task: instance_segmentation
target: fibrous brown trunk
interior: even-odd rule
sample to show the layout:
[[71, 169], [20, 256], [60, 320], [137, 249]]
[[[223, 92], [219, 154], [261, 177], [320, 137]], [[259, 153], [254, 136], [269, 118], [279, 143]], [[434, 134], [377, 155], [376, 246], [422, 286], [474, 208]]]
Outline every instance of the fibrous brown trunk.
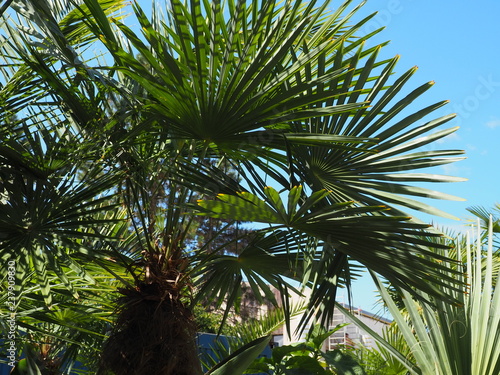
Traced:
[[196, 329], [191, 311], [184, 304], [173, 289], [169, 291], [168, 281], [162, 282], [144, 283], [135, 288], [128, 288], [119, 290], [123, 295], [119, 301], [119, 315], [113, 331], [104, 347], [100, 363], [100, 374], [106, 374], [110, 371], [117, 375], [197, 375], [201, 373], [201, 369], [196, 342]]

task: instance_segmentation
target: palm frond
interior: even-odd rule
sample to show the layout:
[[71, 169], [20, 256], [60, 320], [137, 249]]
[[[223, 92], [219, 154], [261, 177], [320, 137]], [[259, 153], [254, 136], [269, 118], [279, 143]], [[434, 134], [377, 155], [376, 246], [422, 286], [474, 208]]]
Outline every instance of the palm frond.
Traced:
[[[448, 293], [452, 294], [461, 302], [459, 305], [446, 303], [438, 299], [433, 300], [433, 305], [414, 300], [408, 292], [401, 290], [406, 313], [399, 309], [379, 279], [374, 275], [380, 294], [411, 351], [418, 369], [415, 373], [428, 374], [494, 374], [499, 368], [498, 354], [499, 350], [496, 338], [496, 332], [500, 323], [498, 316], [489, 314], [498, 308], [499, 294], [493, 287], [498, 276], [498, 268], [494, 266], [495, 260], [492, 247], [493, 239], [492, 222], [490, 221], [487, 239], [484, 243], [480, 234], [479, 225], [474, 245], [470, 240], [465, 248], [459, 248], [455, 255], [460, 264], [456, 266], [464, 272], [457, 277], [463, 277], [465, 282], [462, 291], [453, 291], [446, 285], [438, 286]], [[375, 338], [394, 354], [394, 350], [383, 338]], [[416, 292], [423, 295], [421, 291]]]

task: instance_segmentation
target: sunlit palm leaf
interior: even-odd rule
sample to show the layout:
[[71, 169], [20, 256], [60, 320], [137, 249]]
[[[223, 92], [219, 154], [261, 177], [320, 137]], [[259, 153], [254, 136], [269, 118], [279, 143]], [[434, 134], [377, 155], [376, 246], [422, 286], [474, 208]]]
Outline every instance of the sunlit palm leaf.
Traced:
[[[177, 136], [215, 141], [220, 147], [227, 137], [284, 122], [288, 119], [308, 118], [331, 113], [350, 111], [360, 106], [356, 103], [313, 109], [303, 108], [313, 102], [324, 102], [328, 97], [340, 95], [335, 91], [324, 91], [303, 96], [297, 94], [311, 90], [341, 74], [344, 67], [337, 71], [328, 71], [307, 79], [304, 64], [315, 65], [314, 61], [336, 48], [338, 42], [331, 42], [328, 38], [337, 32], [326, 28], [314, 31], [314, 40], [318, 40], [318, 44], [302, 54], [296, 62], [286, 63], [290, 50], [298, 47], [321, 12], [310, 7], [300, 11], [300, 17], [292, 18], [286, 13], [298, 5], [287, 4], [278, 10], [269, 5], [255, 13], [246, 7], [254, 8], [256, 4], [246, 5], [242, 2], [237, 5], [229, 23], [221, 23], [221, 8], [210, 8], [195, 1], [189, 9], [179, 2], [173, 1], [171, 5], [171, 25], [156, 31], [137, 6], [136, 11], [149, 47], [125, 25], [119, 26], [148, 64], [144, 65], [134, 55], [109, 41], [107, 43], [117, 62], [128, 67], [122, 71], [141, 84], [149, 93], [145, 108], [148, 112], [162, 116], [164, 124], [168, 123], [169, 132]], [[253, 28], [251, 33], [243, 23], [252, 23]], [[359, 25], [350, 29], [344, 37], [352, 34]], [[202, 20], [202, 12], [209, 22]], [[245, 30], [241, 35], [234, 30]], [[216, 36], [209, 27], [215, 27]], [[296, 77], [305, 77], [298, 83]]]

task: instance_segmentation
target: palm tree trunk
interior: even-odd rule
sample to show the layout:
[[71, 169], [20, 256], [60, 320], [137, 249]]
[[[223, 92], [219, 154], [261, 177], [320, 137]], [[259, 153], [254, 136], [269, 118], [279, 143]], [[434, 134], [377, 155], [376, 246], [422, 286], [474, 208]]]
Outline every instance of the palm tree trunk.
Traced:
[[193, 314], [182, 300], [180, 290], [171, 272], [167, 272], [163, 278], [149, 278], [148, 282], [143, 282], [135, 287], [120, 289], [122, 296], [118, 301], [119, 315], [113, 331], [105, 345], [100, 362], [100, 374], [109, 371], [117, 375], [194, 375], [201, 374], [201, 369], [196, 340], [196, 327]]

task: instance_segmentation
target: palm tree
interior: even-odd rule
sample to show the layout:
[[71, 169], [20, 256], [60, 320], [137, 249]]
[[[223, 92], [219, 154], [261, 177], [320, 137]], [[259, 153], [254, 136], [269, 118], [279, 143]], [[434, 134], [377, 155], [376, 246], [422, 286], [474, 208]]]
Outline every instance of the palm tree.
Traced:
[[481, 227], [486, 230], [488, 228], [490, 220], [492, 223], [492, 228], [494, 233], [500, 233], [500, 219], [498, 219], [498, 214], [500, 211], [500, 204], [497, 203], [492, 209], [487, 209], [483, 207], [479, 206], [469, 207], [467, 210], [475, 216], [475, 217], [480, 219]]
[[[407, 352], [402, 353], [392, 346], [388, 341], [378, 337], [381, 346], [387, 348], [386, 355], [393, 354], [406, 365], [411, 374], [458, 374], [494, 375], [500, 371], [500, 346], [497, 339], [500, 316], [496, 313], [500, 306], [500, 291], [497, 287], [499, 264], [493, 248], [493, 231], [494, 221], [490, 219], [485, 238], [481, 232], [479, 219], [474, 236], [468, 234], [465, 239], [460, 237], [455, 239], [456, 248], [448, 254], [456, 262], [450, 263], [450, 267], [463, 271], [459, 277], [463, 280], [462, 291], [453, 291], [447, 286], [438, 286], [448, 293], [454, 293], [459, 304], [448, 304], [436, 299], [432, 304], [416, 301], [408, 292], [399, 290], [404, 306], [399, 308], [377, 276], [374, 277], [383, 300], [394, 319], [397, 336], [406, 342], [406, 347], [411, 353], [412, 361], [408, 360]], [[417, 291], [424, 298], [428, 298], [421, 291]]]
[[[403, 91], [415, 68], [392, 80], [398, 58], [383, 60], [378, 57], [382, 45], [369, 46], [372, 35], [361, 35], [360, 29], [372, 16], [356, 21], [357, 8], [348, 1], [330, 12], [328, 0], [322, 4], [287, 1], [283, 3], [250, 1], [170, 1], [164, 13], [156, 2], [150, 20], [136, 2], [132, 6], [140, 32], [126, 25], [118, 12], [127, 4], [118, 0], [81, 0], [63, 6], [56, 0], [45, 3], [30, 1], [15, 10], [27, 27], [17, 27], [21, 21], [4, 20], [2, 48], [4, 82], [1, 88], [2, 120], [0, 234], [1, 259], [14, 258], [23, 273], [35, 272], [45, 304], [52, 304], [52, 280], [60, 280], [76, 298], [77, 293], [65, 267], [95, 283], [85, 265], [93, 261], [108, 273], [117, 262], [129, 271], [131, 282], [122, 277], [116, 322], [101, 357], [102, 370], [122, 374], [199, 374], [191, 306], [201, 300], [226, 306], [226, 316], [240, 298], [242, 280], [248, 281], [256, 296], [264, 295], [278, 305], [270, 285], [280, 290], [285, 311], [289, 314], [287, 290], [297, 290], [296, 280], [313, 291], [303, 326], [316, 317], [327, 320], [332, 312], [337, 288], [351, 283], [354, 260], [389, 279], [394, 285], [413, 292], [413, 287], [444, 299], [451, 299], [431, 283], [454, 284], [454, 272], [434, 259], [447, 259], [428, 250], [422, 231], [431, 237], [441, 235], [404, 212], [405, 208], [445, 216], [443, 212], [407, 196], [453, 199], [457, 198], [407, 183], [460, 181], [452, 177], [410, 171], [457, 161], [460, 150], [420, 151], [422, 147], [455, 131], [456, 127], [431, 133], [454, 116], [419, 122], [447, 103], [443, 101], [408, 114], [407, 107], [433, 85], [431, 81], [411, 91]], [[193, 215], [203, 215], [228, 221], [264, 223], [260, 230], [243, 231], [222, 243], [217, 233], [200, 246], [187, 246], [198, 222]], [[94, 48], [105, 47], [99, 58], [95, 58]]]
[[[54, 274], [48, 275], [51, 286], [52, 304], [48, 307], [40, 297], [40, 288], [34, 275], [23, 280], [22, 291], [23, 296], [18, 298], [15, 320], [19, 330], [15, 334], [15, 346], [22, 352], [24, 359], [20, 360], [16, 368], [19, 374], [75, 374], [95, 374], [102, 345], [110, 326], [114, 302], [114, 292], [120, 283], [104, 273], [100, 266], [87, 265], [87, 271], [96, 281], [96, 285], [92, 285], [84, 278], [67, 269], [65, 270], [73, 288], [79, 295], [77, 299], [70, 295], [66, 286], [57, 281]], [[10, 347], [10, 340], [1, 340], [2, 363], [10, 363], [8, 351]], [[6, 292], [0, 299], [2, 305], [12, 306]], [[6, 339], [13, 334], [10, 327], [2, 327], [2, 332], [7, 332], [1, 338]], [[124, 271], [115, 265], [115, 271], [127, 278]], [[22, 371], [24, 365], [28, 370]]]

